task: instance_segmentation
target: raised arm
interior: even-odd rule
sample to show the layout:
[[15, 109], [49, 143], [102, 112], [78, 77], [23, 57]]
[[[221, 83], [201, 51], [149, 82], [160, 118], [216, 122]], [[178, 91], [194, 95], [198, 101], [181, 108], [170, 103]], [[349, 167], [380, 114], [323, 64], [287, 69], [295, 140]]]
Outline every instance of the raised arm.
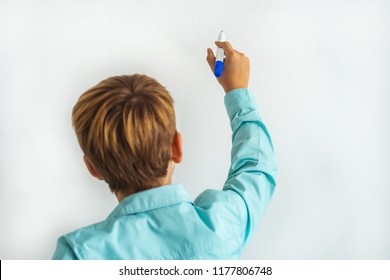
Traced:
[[[237, 51], [227, 42], [216, 42], [217, 46], [223, 48], [226, 56], [223, 75], [217, 80], [225, 90], [225, 104], [231, 124], [232, 134], [231, 164], [228, 176], [223, 188], [224, 191], [230, 192], [241, 200], [241, 205], [236, 209], [241, 209], [239, 214], [246, 223], [244, 242], [246, 242], [254, 230], [260, 222], [268, 206], [273, 194], [275, 186], [275, 178], [277, 169], [272, 142], [266, 127], [261, 119], [253, 96], [248, 89], [249, 75], [249, 59], [243, 54]], [[208, 52], [207, 60], [212, 70], [215, 58], [210, 48]]]

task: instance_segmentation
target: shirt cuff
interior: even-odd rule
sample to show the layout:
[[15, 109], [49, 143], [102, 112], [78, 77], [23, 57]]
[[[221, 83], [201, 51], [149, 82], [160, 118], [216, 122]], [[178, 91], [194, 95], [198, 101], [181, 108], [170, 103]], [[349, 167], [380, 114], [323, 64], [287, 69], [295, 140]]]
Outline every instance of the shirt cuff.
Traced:
[[252, 110], [257, 110], [256, 103], [253, 95], [249, 89], [247, 88], [238, 88], [240, 89], [235, 89], [230, 91], [225, 95], [224, 100], [225, 106], [230, 119], [232, 120], [233, 117], [239, 112], [245, 110], [243, 111]]

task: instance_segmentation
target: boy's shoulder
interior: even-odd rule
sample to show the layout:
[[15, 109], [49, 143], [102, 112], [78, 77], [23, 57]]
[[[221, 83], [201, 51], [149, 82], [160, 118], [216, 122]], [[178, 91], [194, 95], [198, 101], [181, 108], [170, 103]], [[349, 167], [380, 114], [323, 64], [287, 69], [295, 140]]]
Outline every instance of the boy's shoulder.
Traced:
[[172, 184], [151, 189], [133, 194], [123, 199], [113, 210], [107, 217], [105, 220], [82, 227], [64, 235], [61, 237], [72, 242], [83, 244], [104, 238], [109, 238], [109, 235], [114, 235], [123, 227], [128, 229], [130, 222], [135, 226], [136, 218], [143, 215], [133, 215], [136, 214], [146, 213], [152, 210], [158, 210], [167, 206], [178, 204], [185, 202], [192, 203], [192, 199], [182, 185], [178, 184]]
[[106, 227], [109, 222], [109, 219], [105, 219], [105, 220], [98, 222], [79, 228], [64, 235], [60, 238], [71, 239], [72, 239], [77, 242], [82, 243], [91, 238], [92, 237], [102, 234], [107, 233]]
[[104, 238], [104, 229], [106, 226], [106, 220], [100, 222], [89, 225], [78, 229], [61, 236], [57, 242], [57, 247], [53, 257], [53, 259], [87, 259], [84, 248], [92, 244], [96, 241], [100, 239]]

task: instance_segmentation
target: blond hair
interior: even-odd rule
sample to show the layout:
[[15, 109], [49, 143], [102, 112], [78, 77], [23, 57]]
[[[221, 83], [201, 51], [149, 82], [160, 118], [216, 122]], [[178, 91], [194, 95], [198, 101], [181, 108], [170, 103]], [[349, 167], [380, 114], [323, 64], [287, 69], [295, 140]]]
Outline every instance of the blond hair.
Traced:
[[94, 168], [104, 179], [109, 185], [112, 192], [117, 193], [129, 194], [145, 190], [159, 185], [159, 179], [166, 176], [169, 162], [171, 158], [172, 143], [176, 130], [175, 115], [173, 105], [173, 100], [168, 91], [154, 79], [144, 75], [135, 74], [131, 75], [116, 76], [105, 79], [81, 95], [73, 109], [72, 122], [81, 148]]

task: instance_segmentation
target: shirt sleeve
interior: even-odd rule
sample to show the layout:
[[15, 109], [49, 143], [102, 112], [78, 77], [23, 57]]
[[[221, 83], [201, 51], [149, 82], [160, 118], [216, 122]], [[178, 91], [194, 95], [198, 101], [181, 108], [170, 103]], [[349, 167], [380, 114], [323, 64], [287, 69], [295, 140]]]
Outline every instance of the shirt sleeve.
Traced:
[[237, 194], [242, 202], [239, 206], [242, 220], [246, 221], [244, 241], [245, 244], [263, 217], [272, 197], [276, 183], [275, 180], [277, 169], [272, 142], [266, 127], [262, 121], [260, 116], [253, 96], [248, 89], [237, 89], [227, 93], [224, 100], [230, 122], [232, 133], [231, 165], [229, 170], [228, 177], [224, 185], [223, 190], [228, 192], [232, 191], [237, 197]]
[[54, 260], [76, 260], [78, 259], [75, 253], [69, 243], [66, 236], [63, 236], [58, 239], [56, 249], [52, 258]]

